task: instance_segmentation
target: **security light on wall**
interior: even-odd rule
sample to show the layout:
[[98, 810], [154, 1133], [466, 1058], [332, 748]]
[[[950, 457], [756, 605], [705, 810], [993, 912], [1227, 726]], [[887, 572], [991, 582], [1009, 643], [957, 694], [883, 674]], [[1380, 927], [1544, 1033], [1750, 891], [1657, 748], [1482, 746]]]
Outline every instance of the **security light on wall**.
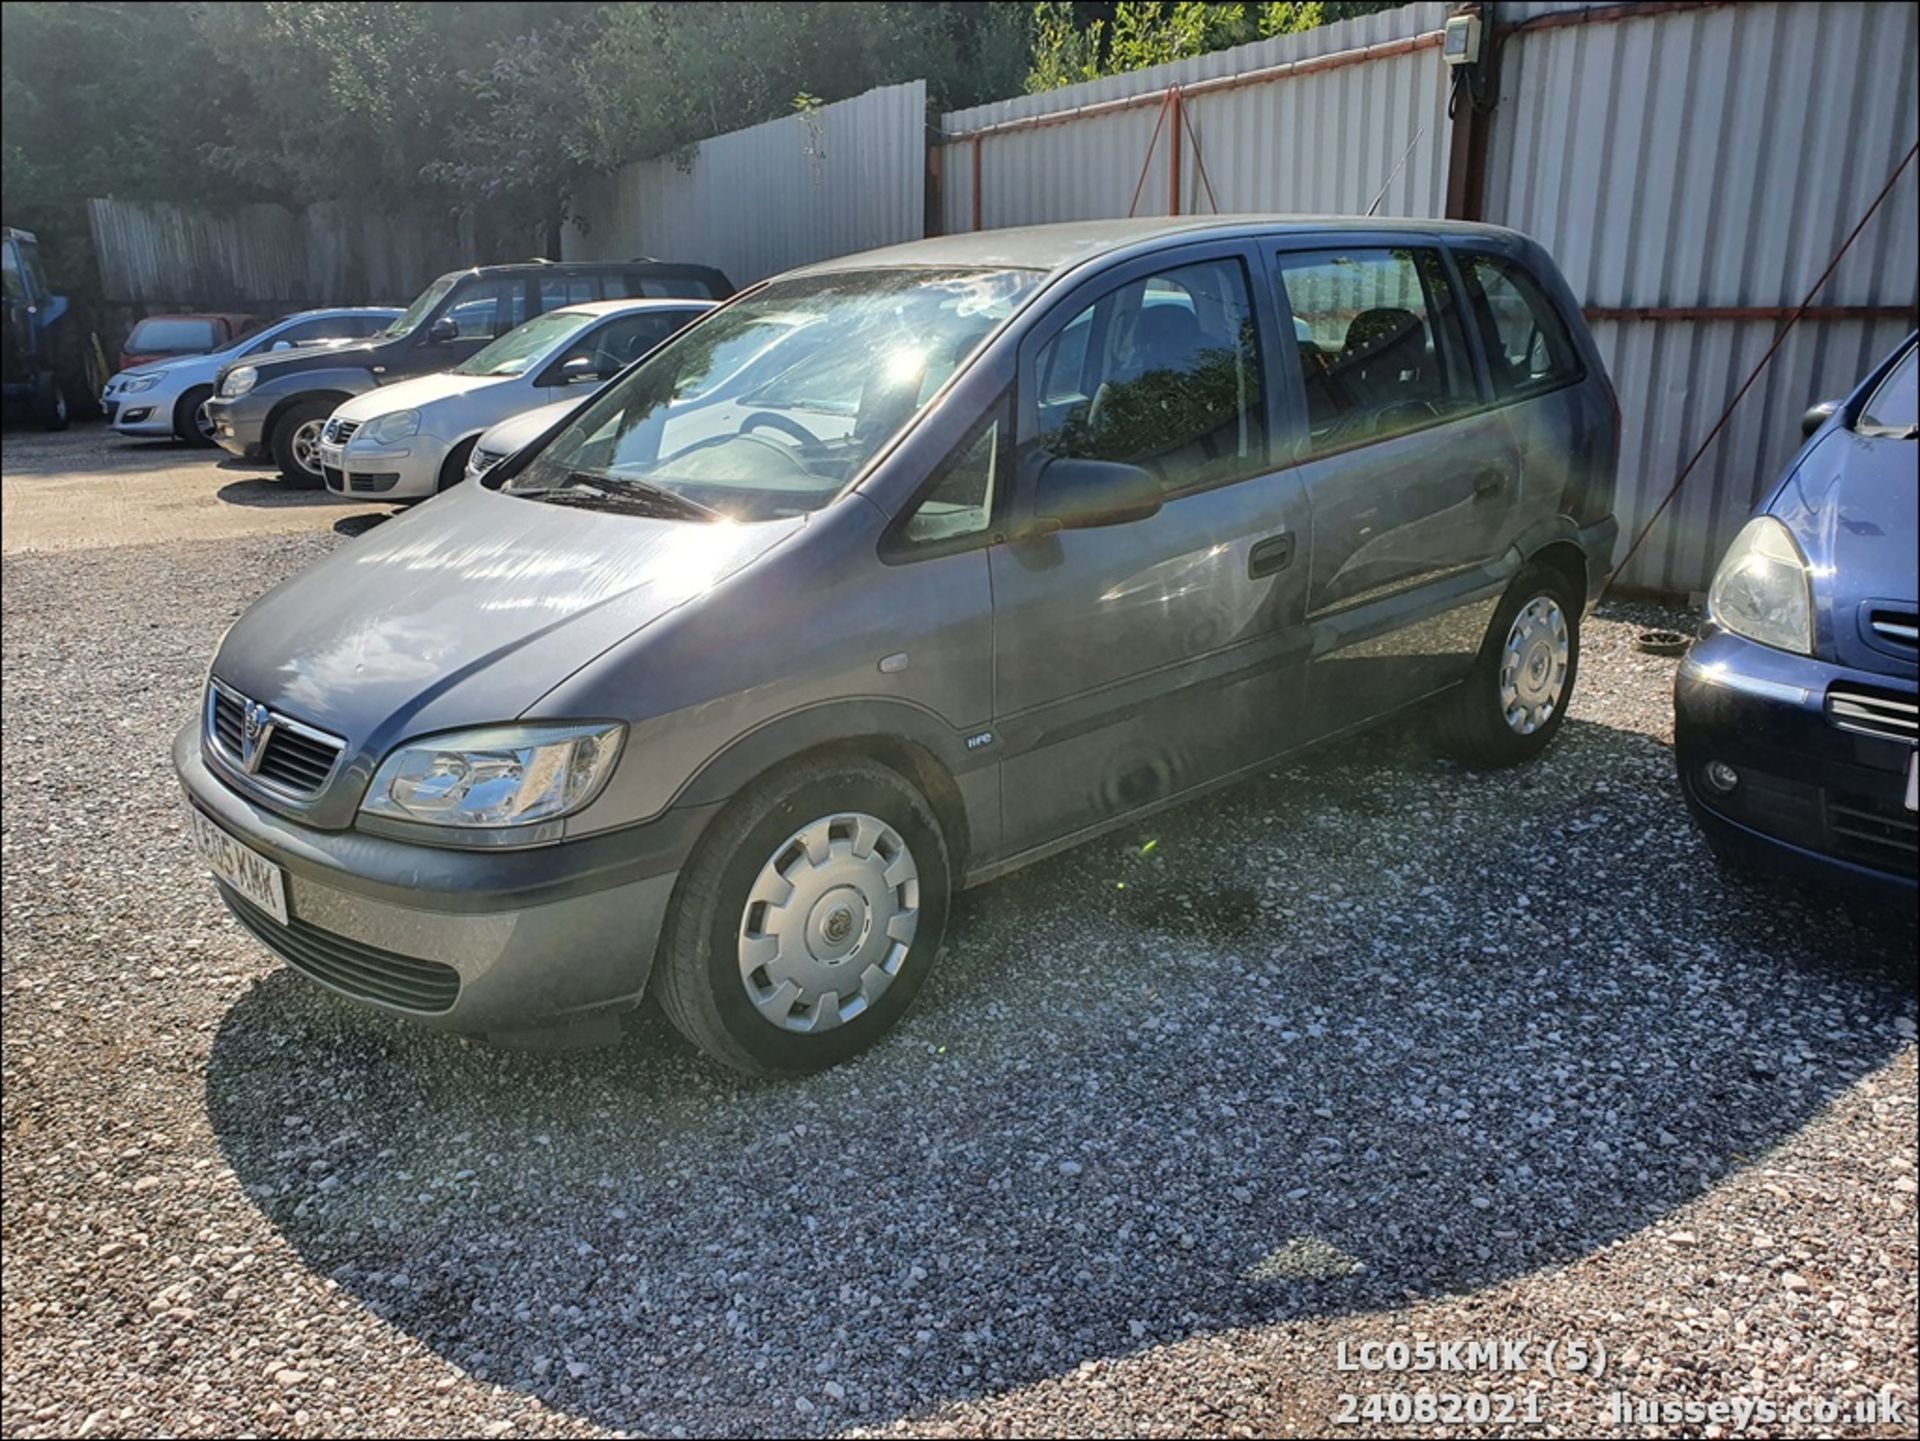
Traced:
[[1482, 29], [1480, 16], [1476, 13], [1462, 13], [1449, 16], [1444, 25], [1442, 55], [1447, 64], [1454, 67], [1477, 64], [1481, 57]]

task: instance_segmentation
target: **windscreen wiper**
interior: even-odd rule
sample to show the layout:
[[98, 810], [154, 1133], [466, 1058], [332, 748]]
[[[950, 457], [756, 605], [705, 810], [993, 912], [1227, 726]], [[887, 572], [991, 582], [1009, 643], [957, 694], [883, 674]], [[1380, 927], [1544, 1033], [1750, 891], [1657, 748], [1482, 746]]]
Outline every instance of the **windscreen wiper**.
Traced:
[[540, 493], [540, 498], [567, 503], [563, 498], [568, 487], [584, 488], [600, 495], [630, 502], [640, 502], [652, 506], [654, 514], [711, 521], [725, 519], [720, 512], [668, 489], [634, 478], [581, 470], [570, 471], [560, 487]]

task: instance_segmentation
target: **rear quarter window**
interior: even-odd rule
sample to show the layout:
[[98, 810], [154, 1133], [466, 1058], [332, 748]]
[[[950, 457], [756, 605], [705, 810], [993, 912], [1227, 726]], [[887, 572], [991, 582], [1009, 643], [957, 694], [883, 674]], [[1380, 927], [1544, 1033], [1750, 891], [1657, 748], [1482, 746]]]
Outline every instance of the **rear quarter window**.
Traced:
[[1483, 343], [1496, 399], [1511, 399], [1552, 389], [1579, 378], [1584, 371], [1565, 321], [1538, 281], [1519, 262], [1507, 257], [1468, 251], [1456, 253], [1468, 296], [1468, 311]]

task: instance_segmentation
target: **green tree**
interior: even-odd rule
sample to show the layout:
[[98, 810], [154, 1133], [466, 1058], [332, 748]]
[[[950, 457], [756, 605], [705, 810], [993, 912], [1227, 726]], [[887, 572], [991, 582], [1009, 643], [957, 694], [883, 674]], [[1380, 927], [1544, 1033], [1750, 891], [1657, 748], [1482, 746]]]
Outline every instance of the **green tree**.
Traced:
[[1037, 0], [1031, 20], [1031, 56], [1025, 85], [1030, 94], [1145, 68], [1281, 34], [1288, 34], [1391, 7], [1389, 3], [1344, 3], [1340, 0], [1273, 0], [1259, 6], [1257, 16], [1241, 3], [1202, 3], [1198, 0], [1125, 0], [1103, 5], [1074, 4], [1064, 0]]

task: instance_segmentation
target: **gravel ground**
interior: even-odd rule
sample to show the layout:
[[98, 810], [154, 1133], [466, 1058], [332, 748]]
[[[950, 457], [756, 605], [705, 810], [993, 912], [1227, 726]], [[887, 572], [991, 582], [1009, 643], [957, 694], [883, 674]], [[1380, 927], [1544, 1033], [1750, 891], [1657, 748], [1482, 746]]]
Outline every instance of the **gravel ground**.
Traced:
[[[1634, 652], [1633, 633], [1684, 615], [1611, 603], [1589, 625], [1580, 691], [1560, 742], [1527, 772], [1479, 777], [1434, 757], [1410, 724], [1237, 788], [963, 897], [946, 959], [901, 1032], [851, 1067], [801, 1083], [753, 1084], [698, 1061], [650, 1011], [616, 1049], [551, 1056], [498, 1051], [351, 1009], [286, 971], [227, 920], [186, 848], [166, 752], [221, 630], [251, 597], [344, 540], [327, 513], [287, 505], [267, 533], [222, 531], [224, 473], [168, 479], [171, 511], [95, 538], [53, 498], [61, 542], [16, 533], [16, 487], [60, 484], [40, 437], [7, 436], [4, 681], [4, 1432], [9, 1435], [1116, 1434], [1323, 1434], [1347, 1392], [1441, 1389], [1531, 1396], [1537, 1425], [1402, 1429], [1399, 1434], [1594, 1433], [1616, 1388], [1637, 1400], [1850, 1398], [1891, 1386], [1901, 1420], [1832, 1433], [1914, 1435], [1916, 1342], [1914, 932], [1886, 916], [1719, 877], [1689, 827], [1669, 775], [1670, 661]], [[1417, 1338], [1530, 1341], [1525, 1372], [1408, 1378], [1338, 1371], [1340, 1346]], [[1602, 1379], [1544, 1372], [1550, 1341], [1605, 1348]]]

